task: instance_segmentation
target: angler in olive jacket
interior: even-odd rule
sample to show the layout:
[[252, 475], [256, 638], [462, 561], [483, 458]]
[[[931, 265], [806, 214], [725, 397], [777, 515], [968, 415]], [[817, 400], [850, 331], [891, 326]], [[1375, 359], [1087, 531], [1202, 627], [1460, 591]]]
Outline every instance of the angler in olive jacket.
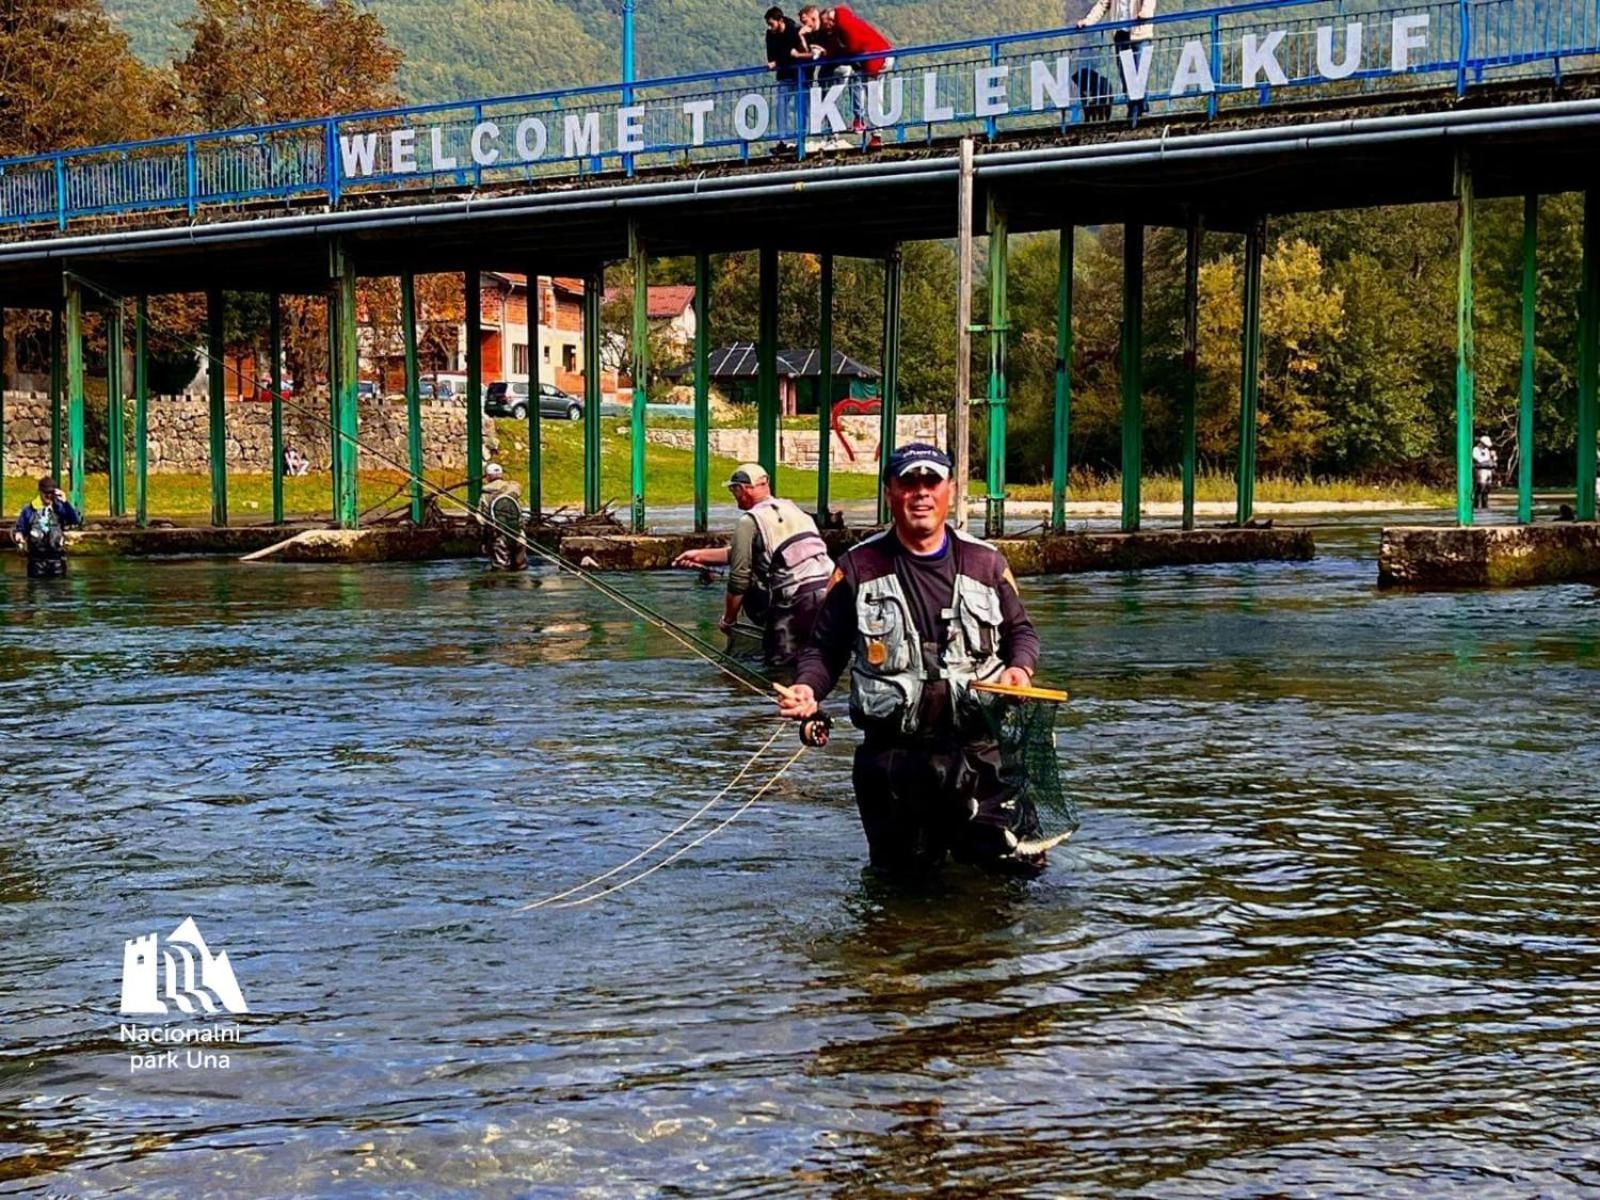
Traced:
[[1043, 864], [1018, 858], [1013, 787], [1002, 779], [999, 749], [972, 686], [979, 681], [1026, 687], [1039, 656], [1039, 640], [1019, 598], [1013, 577], [1000, 551], [945, 525], [953, 490], [948, 457], [933, 447], [912, 443], [891, 454], [885, 475], [894, 528], [853, 547], [838, 563], [812, 637], [801, 654], [795, 684], [780, 703], [780, 712], [795, 719], [811, 715], [850, 665], [850, 714], [865, 736], [856, 754], [852, 779], [873, 865], [892, 871], [936, 865], [948, 851], [963, 861], [1009, 869]]
[[673, 566], [695, 568], [726, 566], [729, 572], [726, 603], [720, 627], [726, 632], [732, 631], [741, 612], [762, 629], [764, 662], [769, 673], [780, 678], [792, 677], [799, 649], [806, 643], [822, 604], [825, 587], [832, 570], [832, 560], [812, 518], [790, 500], [773, 495], [767, 471], [758, 462], [739, 466], [727, 483], [741, 514], [728, 547], [712, 547], [687, 551], [675, 558]]

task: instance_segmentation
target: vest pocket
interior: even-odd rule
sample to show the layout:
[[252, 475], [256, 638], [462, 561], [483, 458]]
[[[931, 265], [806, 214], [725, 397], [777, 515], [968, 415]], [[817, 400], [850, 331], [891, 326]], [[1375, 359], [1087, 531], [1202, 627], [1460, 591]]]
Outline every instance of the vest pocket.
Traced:
[[963, 577], [959, 581], [958, 591], [957, 616], [969, 654], [975, 662], [981, 662], [998, 652], [1002, 616], [1000, 600], [994, 589]]

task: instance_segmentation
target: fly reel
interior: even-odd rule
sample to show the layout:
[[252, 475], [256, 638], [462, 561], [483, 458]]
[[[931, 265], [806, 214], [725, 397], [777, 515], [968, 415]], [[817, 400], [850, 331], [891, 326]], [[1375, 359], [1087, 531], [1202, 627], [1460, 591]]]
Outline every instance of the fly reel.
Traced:
[[828, 744], [831, 735], [832, 719], [825, 713], [819, 711], [800, 720], [799, 733], [801, 742], [808, 747], [823, 748]]

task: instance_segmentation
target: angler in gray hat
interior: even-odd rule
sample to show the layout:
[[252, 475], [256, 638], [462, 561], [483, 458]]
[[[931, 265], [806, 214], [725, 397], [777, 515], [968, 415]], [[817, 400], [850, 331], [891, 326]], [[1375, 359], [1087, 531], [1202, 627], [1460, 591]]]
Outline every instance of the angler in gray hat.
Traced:
[[791, 676], [800, 647], [806, 643], [820, 608], [833, 563], [811, 517], [790, 500], [773, 496], [768, 472], [759, 464], [748, 463], [735, 470], [726, 484], [741, 512], [729, 546], [686, 551], [674, 560], [673, 566], [691, 568], [727, 565], [729, 571], [725, 607], [720, 628], [731, 632], [741, 611], [763, 630], [763, 659], [768, 672], [779, 679]]

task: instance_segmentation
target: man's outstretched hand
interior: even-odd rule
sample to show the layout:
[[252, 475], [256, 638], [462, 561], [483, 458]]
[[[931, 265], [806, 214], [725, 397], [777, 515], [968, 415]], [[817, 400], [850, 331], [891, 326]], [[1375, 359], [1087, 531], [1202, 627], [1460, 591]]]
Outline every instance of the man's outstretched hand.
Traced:
[[703, 556], [708, 552], [704, 550], [686, 550], [671, 561], [673, 567], [682, 568], [696, 568], [706, 565]]
[[1021, 667], [1012, 666], [1006, 668], [999, 677], [998, 683], [1004, 686], [1015, 687], [1027, 687], [1031, 685], [1032, 676], [1026, 669]]
[[814, 691], [809, 685], [798, 684], [791, 687], [779, 689], [778, 707], [781, 716], [792, 719], [801, 720], [816, 713], [819, 707]]

